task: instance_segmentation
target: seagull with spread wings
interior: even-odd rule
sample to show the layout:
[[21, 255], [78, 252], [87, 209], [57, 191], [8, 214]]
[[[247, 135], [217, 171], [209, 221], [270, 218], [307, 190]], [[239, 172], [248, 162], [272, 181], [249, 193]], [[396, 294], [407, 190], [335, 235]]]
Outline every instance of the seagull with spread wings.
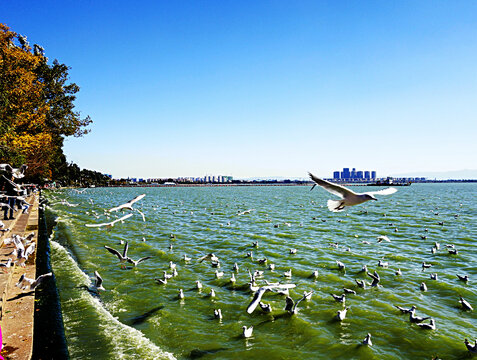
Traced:
[[146, 196], [146, 194], [142, 194], [137, 196], [133, 199], [124, 204], [114, 207], [108, 210], [108, 212], [114, 212], [120, 210], [124, 211], [126, 209], [133, 211], [132, 205], [136, 202], [140, 200]]
[[347, 207], [348, 207], [360, 204], [370, 200], [378, 200], [374, 195], [389, 195], [395, 193], [397, 189], [390, 187], [382, 190], [363, 193], [356, 193], [353, 191], [337, 184], [335, 184], [319, 178], [310, 173], [309, 174], [310, 178], [317, 184], [319, 185], [329, 192], [340, 197], [342, 200], [328, 200], [327, 205], [329, 210], [333, 212], [338, 212], [342, 211]]

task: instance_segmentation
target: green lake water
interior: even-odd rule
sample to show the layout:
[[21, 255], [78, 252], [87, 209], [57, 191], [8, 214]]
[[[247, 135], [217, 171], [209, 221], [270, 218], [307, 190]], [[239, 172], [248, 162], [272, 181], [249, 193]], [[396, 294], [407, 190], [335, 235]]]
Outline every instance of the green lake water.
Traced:
[[[160, 359], [164, 358], [241, 359], [429, 359], [437, 355], [443, 359], [466, 359], [470, 356], [464, 345], [464, 338], [477, 338], [476, 311], [464, 311], [459, 303], [459, 294], [477, 308], [476, 284], [477, 280], [477, 184], [414, 184], [409, 187], [399, 187], [397, 193], [336, 213], [327, 210], [326, 200], [335, 197], [319, 187], [310, 192], [310, 186], [288, 186], [128, 188], [93, 188], [80, 193], [70, 190], [43, 192], [50, 204], [47, 208], [47, 217], [55, 220], [50, 238], [52, 267], [56, 277], [70, 355], [72, 359]], [[264, 293], [263, 302], [271, 304], [273, 311], [267, 315], [259, 307], [250, 315], [245, 310], [252, 299], [247, 269], [265, 271], [256, 283], [261, 286], [265, 281], [297, 284], [289, 293], [295, 301], [306, 291], [314, 290], [311, 300], [300, 302], [298, 315], [291, 315], [284, 311], [286, 296], [271, 292]], [[146, 222], [136, 210], [132, 217], [110, 228], [87, 228], [85, 224], [109, 222], [124, 214], [108, 214], [104, 211], [127, 201], [142, 193], [147, 196], [133, 206], [144, 214]], [[129, 243], [129, 256], [134, 259], [153, 256], [134, 268], [122, 269], [116, 257], [104, 249], [106, 245], [122, 251], [121, 241]], [[409, 322], [409, 316], [399, 312], [394, 305], [406, 307], [417, 306], [417, 315], [435, 318], [437, 330], [424, 330]], [[335, 315], [344, 307], [329, 294], [343, 294], [343, 287], [354, 289], [358, 294], [347, 296], [346, 305], [350, 308], [344, 321], [335, 321]], [[380, 287], [358, 288], [354, 279], [373, 281], [360, 269], [366, 264], [370, 272], [377, 271], [381, 278]], [[197, 258], [212, 252], [219, 258], [224, 276], [218, 280], [209, 261], [198, 262]], [[97, 296], [84, 289], [93, 285], [94, 270], [101, 274], [106, 291]], [[168, 268], [170, 260], [177, 264], [178, 276], [170, 279], [166, 285], [158, 285], [154, 279], [173, 272]], [[253, 337], [246, 339], [242, 338], [242, 326], [254, 326]], [[367, 333], [372, 335], [373, 347], [360, 346]], [[239, 266], [235, 285], [229, 282], [235, 262]], [[466, 283], [457, 279], [457, 274], [467, 274], [471, 280]], [[214, 308], [222, 310], [223, 320], [214, 319]], [[452, 243], [459, 252], [451, 256], [446, 247]], [[358, 193], [377, 189], [368, 187], [352, 187]], [[346, 264], [346, 271], [338, 271], [336, 259]], [[391, 241], [376, 242], [379, 235], [386, 235]], [[441, 249], [432, 255], [431, 249], [436, 241]], [[422, 271], [422, 262], [433, 264], [430, 269]], [[379, 259], [390, 264], [387, 268], [378, 267]], [[202, 290], [196, 290], [195, 280], [203, 282]], [[423, 281], [428, 285], [425, 293], [418, 288]], [[178, 299], [179, 288], [184, 290], [185, 300]], [[258, 259], [268, 258], [267, 265], [259, 264]], [[430, 280], [430, 273], [438, 274], [438, 280]], [[184, 254], [192, 258], [189, 263], [182, 260]], [[317, 279], [310, 277], [315, 269], [319, 272]], [[209, 297], [210, 289], [215, 289], [216, 297]], [[268, 270], [268, 264], [275, 264], [275, 271]], [[283, 277], [292, 268], [292, 278]], [[250, 209], [250, 214], [237, 214]], [[401, 268], [402, 276], [394, 275]]]

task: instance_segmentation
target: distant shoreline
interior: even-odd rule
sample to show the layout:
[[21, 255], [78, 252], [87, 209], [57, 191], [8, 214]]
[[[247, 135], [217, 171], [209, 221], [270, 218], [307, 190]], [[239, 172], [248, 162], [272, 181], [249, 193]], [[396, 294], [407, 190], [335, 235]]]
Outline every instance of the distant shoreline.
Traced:
[[[313, 185], [315, 183], [310, 181], [311, 182], [251, 182], [229, 183], [195, 183], [185, 184], [181, 183], [173, 184], [138, 184], [116, 185], [112, 185], [107, 187], [159, 187], [163, 188], [165, 187], [169, 188], [178, 187], [225, 187], [248, 186], [306, 186], [308, 187]], [[471, 179], [469, 180], [429, 180], [412, 183], [413, 184], [440, 183], [477, 183], [477, 179]], [[339, 183], [340, 185], [347, 186], [367, 186], [371, 183], [361, 182], [357, 182], [355, 183]], [[393, 186], [393, 184], [390, 184], [386, 186]], [[372, 185], [375, 186], [380, 186], [378, 185]]]

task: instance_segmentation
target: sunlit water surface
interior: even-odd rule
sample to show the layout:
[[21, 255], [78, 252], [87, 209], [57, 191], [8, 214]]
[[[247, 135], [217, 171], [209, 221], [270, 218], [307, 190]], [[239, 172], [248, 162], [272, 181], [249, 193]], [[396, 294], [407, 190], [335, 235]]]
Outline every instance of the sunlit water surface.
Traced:
[[[459, 303], [459, 294], [477, 308], [477, 269], [476, 184], [414, 184], [409, 187], [399, 187], [397, 193], [355, 207], [341, 213], [330, 213], [326, 207], [326, 200], [334, 197], [320, 188], [285, 186], [160, 188], [92, 188], [82, 193], [66, 190], [45, 193], [51, 204], [47, 211], [56, 221], [51, 238], [52, 264], [57, 280], [71, 359], [158, 359], [162, 358], [245, 359], [427, 359], [437, 355], [444, 359], [460, 359], [469, 357], [463, 341], [477, 337], [476, 312], [464, 311]], [[297, 301], [305, 291], [314, 290], [312, 300], [300, 302], [298, 315], [290, 315], [284, 311], [286, 296], [267, 291], [262, 300], [271, 304], [273, 311], [267, 315], [259, 307], [250, 315], [245, 311], [253, 296], [249, 289], [248, 269], [265, 271], [263, 277], [256, 280], [259, 285], [267, 281], [297, 284], [289, 295]], [[145, 215], [145, 223], [137, 210], [132, 217], [110, 228], [87, 228], [84, 224], [108, 222], [123, 215], [104, 211], [129, 200], [142, 193], [147, 195], [134, 206]], [[417, 305], [417, 315], [435, 318], [437, 330], [424, 330], [409, 322], [409, 316], [400, 313], [393, 305], [407, 307]], [[121, 241], [129, 243], [129, 256], [134, 259], [153, 256], [134, 268], [122, 269], [116, 257], [105, 249], [104, 244], [122, 251]], [[343, 306], [329, 294], [343, 294], [343, 287], [354, 289], [358, 294], [347, 296], [346, 305], [350, 308], [344, 322], [335, 321], [336, 314]], [[370, 272], [377, 270], [381, 278], [380, 287], [360, 289], [354, 279], [373, 281], [361, 269], [365, 263]], [[209, 261], [197, 262], [198, 257], [210, 253], [218, 255], [224, 276], [218, 280]], [[85, 289], [92, 286], [95, 269], [103, 276], [105, 290], [97, 297]], [[178, 276], [169, 280], [166, 285], [158, 285], [154, 279], [173, 272], [168, 268], [170, 260], [177, 264]], [[254, 326], [253, 337], [246, 339], [241, 337], [243, 325]], [[235, 286], [229, 282], [235, 261], [239, 266]], [[360, 346], [367, 333], [372, 335], [373, 347]], [[458, 255], [449, 255], [446, 244], [453, 244], [458, 250]], [[223, 320], [214, 319], [214, 308], [222, 310]], [[470, 281], [466, 283], [459, 280], [456, 274], [468, 274]], [[376, 242], [379, 235], [387, 235], [392, 242]], [[346, 271], [338, 271], [336, 259], [346, 264]], [[376, 188], [352, 187], [355, 191], [365, 192]], [[205, 285], [200, 292], [194, 285], [198, 279]], [[436, 241], [441, 249], [432, 255], [431, 249]], [[380, 259], [390, 264], [387, 268], [377, 267]], [[422, 262], [433, 264], [430, 269], [422, 271]], [[423, 281], [428, 285], [425, 293], [418, 288]], [[184, 289], [185, 299], [178, 300], [179, 289]], [[292, 268], [291, 280], [282, 275]], [[318, 278], [309, 277], [315, 269], [319, 271]], [[438, 280], [430, 280], [430, 273], [437, 273]], [[182, 260], [184, 254], [192, 258], [189, 263]], [[269, 259], [265, 266], [257, 262], [264, 258]], [[215, 289], [216, 297], [209, 297], [210, 289]], [[268, 264], [275, 264], [275, 271], [268, 270]], [[396, 269], [401, 269], [403, 275], [395, 276]], [[249, 214], [237, 214], [252, 209]]]

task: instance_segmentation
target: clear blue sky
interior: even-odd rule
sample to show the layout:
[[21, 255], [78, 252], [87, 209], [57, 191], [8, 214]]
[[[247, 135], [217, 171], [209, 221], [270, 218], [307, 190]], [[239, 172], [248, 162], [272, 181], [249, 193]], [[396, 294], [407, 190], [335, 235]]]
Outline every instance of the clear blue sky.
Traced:
[[65, 143], [66, 157], [83, 168], [105, 172], [117, 177], [164, 177], [218, 175], [231, 175], [238, 178], [261, 176], [306, 177], [307, 170], [328, 178], [335, 169], [346, 167], [375, 170], [382, 176], [402, 172], [441, 171], [477, 168], [477, 1], [110, 1], [27, 1], [0, 1], [0, 22], [44, 47], [51, 62], [55, 58], [71, 67], [70, 80], [81, 86], [75, 109], [92, 118], [91, 133], [81, 138], [70, 138]]

